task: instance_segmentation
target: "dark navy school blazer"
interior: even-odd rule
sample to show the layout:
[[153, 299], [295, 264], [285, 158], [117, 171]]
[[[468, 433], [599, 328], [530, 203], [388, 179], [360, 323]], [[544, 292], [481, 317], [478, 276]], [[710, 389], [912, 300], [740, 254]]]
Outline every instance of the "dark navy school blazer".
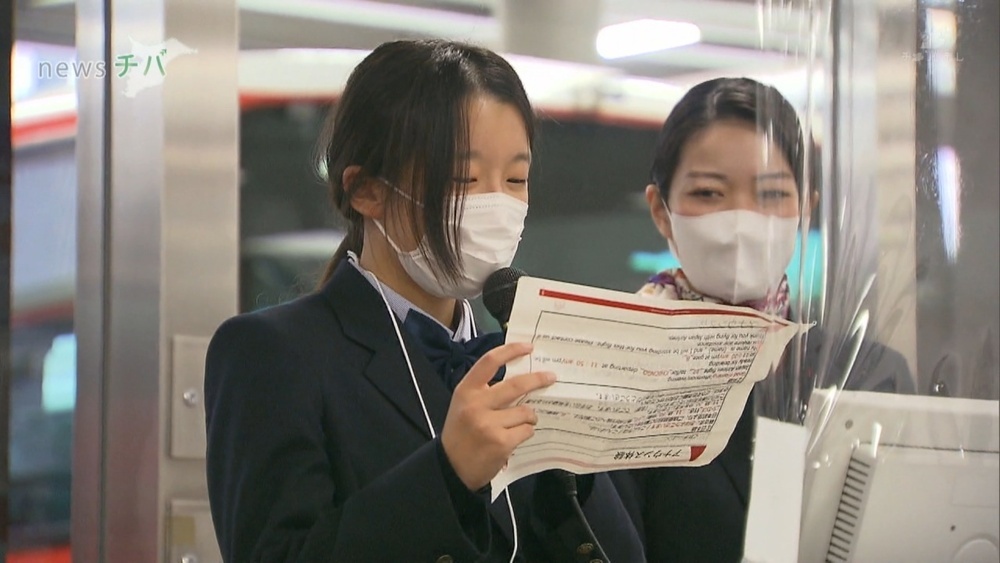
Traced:
[[[452, 499], [447, 480], [455, 477], [436, 439], [432, 439], [387, 310], [379, 294], [355, 268], [344, 261], [321, 291], [272, 308], [234, 317], [223, 324], [212, 339], [206, 360], [207, 474], [212, 516], [224, 561], [237, 563], [302, 561], [385, 562], [507, 561], [511, 553], [511, 526], [503, 497], [491, 505], [471, 491], [467, 499]], [[590, 561], [591, 555], [583, 528], [571, 517], [551, 523], [551, 497], [542, 496], [533, 476], [511, 486], [522, 561]], [[646, 560], [638, 531], [618, 491], [607, 474], [597, 474], [583, 507], [592, 528], [612, 561], [620, 563]], [[414, 341], [403, 335], [432, 424], [439, 434], [448, 409], [451, 394]]]

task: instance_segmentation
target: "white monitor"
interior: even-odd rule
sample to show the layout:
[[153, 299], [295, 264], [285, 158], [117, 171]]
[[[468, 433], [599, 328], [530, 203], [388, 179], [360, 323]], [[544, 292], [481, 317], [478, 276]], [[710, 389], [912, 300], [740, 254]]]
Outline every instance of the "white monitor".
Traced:
[[998, 401], [841, 391], [817, 391], [812, 398], [806, 423], [811, 436], [807, 453], [799, 559], [801, 563], [856, 561], [998, 562], [1000, 555], [1000, 433]]

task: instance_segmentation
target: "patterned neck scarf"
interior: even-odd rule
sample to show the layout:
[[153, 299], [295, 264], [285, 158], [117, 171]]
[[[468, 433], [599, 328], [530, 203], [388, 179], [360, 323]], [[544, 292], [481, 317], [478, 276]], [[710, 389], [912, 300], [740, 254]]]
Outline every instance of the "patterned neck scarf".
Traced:
[[[681, 268], [665, 270], [651, 277], [647, 283], [639, 290], [638, 294], [676, 300], [695, 301], [702, 301], [710, 303], [729, 304], [722, 300], [702, 294], [693, 288], [682, 270]], [[749, 301], [732, 305], [748, 307], [758, 311], [788, 319], [789, 311], [789, 289], [787, 275], [783, 277], [777, 288], [762, 299]]]

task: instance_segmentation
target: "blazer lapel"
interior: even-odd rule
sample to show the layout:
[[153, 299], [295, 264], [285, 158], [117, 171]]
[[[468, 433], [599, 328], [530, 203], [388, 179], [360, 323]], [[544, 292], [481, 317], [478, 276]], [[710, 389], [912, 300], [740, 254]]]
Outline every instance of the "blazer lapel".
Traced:
[[[344, 261], [337, 267], [332, 278], [321, 291], [337, 315], [347, 337], [372, 351], [372, 358], [364, 369], [364, 375], [396, 406], [399, 411], [430, 439], [421, 397], [436, 434], [440, 434], [450, 402], [451, 394], [420, 348], [405, 331], [400, 331], [419, 387], [420, 399], [414, 386], [394, 328], [389, 316], [390, 312], [375, 288], [355, 267]], [[513, 529], [505, 499], [498, 498], [488, 509], [509, 542], [513, 542]], [[515, 507], [519, 506], [518, 494], [515, 490], [513, 501]], [[515, 489], [516, 482], [509, 490]]]
[[431, 439], [422, 402], [436, 433], [440, 433], [450, 401], [450, 393], [425, 357], [422, 351], [405, 332], [401, 331], [418, 388], [415, 389], [396, 331], [390, 318], [391, 313], [376, 289], [356, 268], [345, 260], [336, 269], [331, 279], [322, 290], [341, 322], [345, 336], [372, 351], [372, 357], [363, 374], [415, 425]]

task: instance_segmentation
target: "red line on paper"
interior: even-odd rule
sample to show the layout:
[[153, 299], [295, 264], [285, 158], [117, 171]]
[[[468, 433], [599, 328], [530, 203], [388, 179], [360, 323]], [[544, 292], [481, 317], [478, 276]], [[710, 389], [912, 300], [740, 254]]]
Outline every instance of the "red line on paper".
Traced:
[[736, 311], [716, 309], [670, 309], [648, 305], [643, 305], [623, 302], [600, 298], [577, 295], [549, 289], [539, 289], [539, 296], [613, 308], [644, 312], [669, 316], [694, 315], [712, 314], [749, 317], [770, 321], [771, 319], [753, 310], [741, 311]]

